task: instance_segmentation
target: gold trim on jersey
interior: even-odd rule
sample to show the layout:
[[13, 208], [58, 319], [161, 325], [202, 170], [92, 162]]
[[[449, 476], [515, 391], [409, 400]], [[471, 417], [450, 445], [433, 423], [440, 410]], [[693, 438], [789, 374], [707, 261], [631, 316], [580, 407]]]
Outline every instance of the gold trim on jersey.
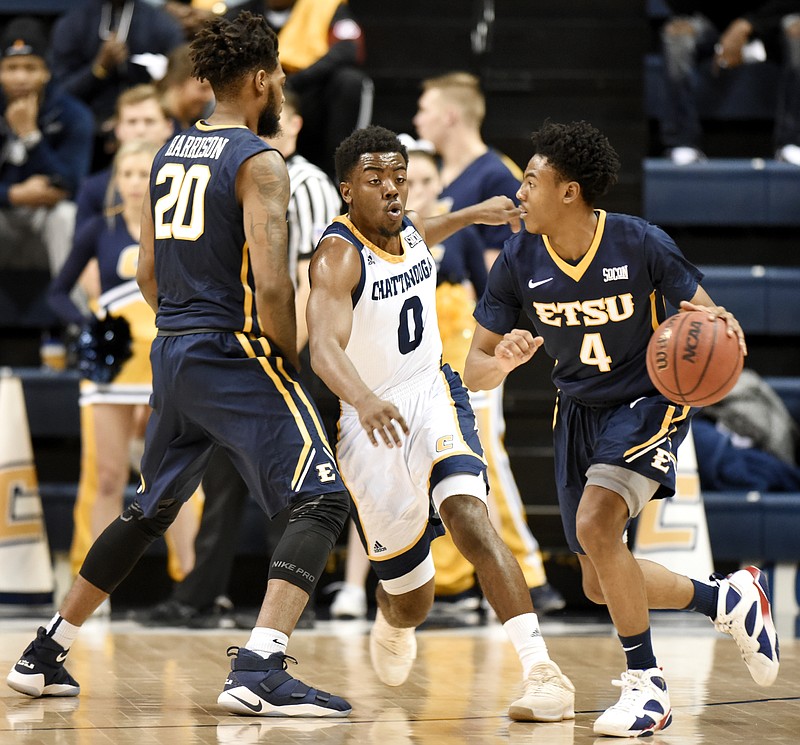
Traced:
[[[479, 459], [488, 466], [486, 458], [477, 453], [469, 444], [465, 439], [458, 416], [458, 411], [457, 406], [451, 394], [451, 389], [443, 370], [439, 370], [439, 376], [442, 381], [445, 392], [451, 405], [451, 410], [455, 423], [456, 430], [458, 433], [465, 452], [457, 452], [449, 453], [437, 459], [432, 463], [431, 472], [436, 464], [442, 460], [457, 455], [468, 455], [470, 454]], [[430, 490], [430, 482], [429, 484], [429, 492]], [[474, 410], [473, 417], [475, 417]]]
[[339, 215], [332, 221], [341, 223], [351, 230], [356, 237], [367, 247], [375, 253], [380, 258], [391, 263], [400, 263], [404, 262], [408, 254], [405, 242], [401, 234], [400, 236], [403, 253], [399, 255], [390, 254], [379, 247], [367, 239], [354, 225], [347, 215]]
[[218, 124], [212, 125], [202, 120], [198, 120], [195, 125], [198, 130], [205, 131], [212, 131], [222, 129], [232, 129], [236, 128], [241, 129], [249, 129], [246, 125], [238, 124]]
[[[374, 543], [371, 539], [367, 538], [367, 548], [368, 558], [372, 561], [381, 562], [401, 556], [406, 553], [418, 543], [428, 529], [429, 521], [427, 518], [423, 521], [423, 526], [421, 530], [411, 542], [403, 548], [388, 554], [382, 554], [375, 556], [371, 553], [371, 549]], [[362, 532], [366, 538], [366, 533], [363, 529], [362, 523]]]
[[559, 256], [553, 248], [547, 235], [542, 235], [543, 242], [548, 253], [554, 262], [561, 271], [576, 282], [580, 281], [588, 268], [591, 264], [596, 254], [603, 236], [606, 219], [606, 210], [595, 210], [597, 217], [597, 223], [594, 236], [588, 251], [581, 259], [577, 265], [573, 265], [567, 262]]
[[[277, 361], [278, 370], [281, 374], [293, 387], [297, 396], [304, 404], [314, 424], [317, 433], [323, 445], [325, 453], [333, 460], [335, 460], [332, 449], [328, 441], [327, 435], [318, 418], [315, 410], [299, 383], [286, 372], [283, 364], [283, 360], [279, 358]], [[262, 347], [264, 341], [262, 337]]]
[[[658, 318], [657, 293], [654, 289], [650, 295], [651, 319], [651, 325], [654, 331], [658, 328], [659, 324]], [[665, 311], [665, 304], [662, 299], [662, 305]]]
[[[675, 431], [675, 424], [685, 419], [689, 414], [691, 407], [687, 406], [678, 407], [674, 405], [668, 406], [660, 428], [653, 436], [644, 442], [637, 445], [624, 452], [623, 457], [627, 459], [630, 455], [632, 460], [640, 455], [654, 445], [667, 437]], [[681, 408], [681, 413], [676, 416], [676, 409]]]
[[509, 156], [499, 151], [495, 151], [501, 161], [511, 173], [517, 181], [521, 183], [524, 177], [524, 172]]
[[291, 487], [293, 491], [297, 489], [312, 447], [312, 440], [299, 410], [289, 391], [287, 390], [278, 374], [272, 368], [267, 359], [257, 355], [249, 338], [238, 331], [235, 336], [248, 357], [257, 359], [262, 368], [266, 373], [278, 391], [283, 397], [288, 409], [293, 415], [304, 444], [297, 462], [292, 480]]
[[244, 318], [243, 331], [246, 333], [252, 332], [254, 326], [253, 307], [254, 305], [253, 292], [247, 281], [249, 266], [249, 246], [245, 240], [242, 250], [242, 259], [240, 275], [240, 279], [244, 292], [243, 312]]

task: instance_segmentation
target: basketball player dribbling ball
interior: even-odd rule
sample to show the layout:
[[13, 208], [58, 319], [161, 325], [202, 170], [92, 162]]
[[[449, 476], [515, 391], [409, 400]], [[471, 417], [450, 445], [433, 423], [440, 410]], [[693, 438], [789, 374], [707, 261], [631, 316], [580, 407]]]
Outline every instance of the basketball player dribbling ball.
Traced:
[[[715, 304], [700, 285], [702, 274], [688, 262], [665, 232], [639, 218], [595, 209], [594, 204], [615, 182], [620, 161], [606, 138], [586, 121], [568, 124], [547, 123], [533, 135], [534, 151], [518, 193], [525, 230], [510, 239], [490, 272], [487, 290], [474, 311], [478, 324], [465, 367], [464, 381], [472, 391], [498, 386], [514, 368], [529, 361], [541, 345], [557, 361], [552, 376], [558, 392], [554, 429], [555, 473], [562, 520], [569, 547], [579, 556], [586, 596], [607, 606], [626, 655], [627, 669], [621, 676], [621, 698], [595, 721], [594, 731], [604, 736], [641, 736], [667, 727], [672, 718], [667, 686], [652, 649], [648, 608], [689, 609], [706, 614], [720, 631], [732, 635], [755, 682], [763, 686], [773, 683], [778, 673], [778, 644], [771, 616], [766, 579], [754, 566], [724, 578], [713, 576], [710, 584], [680, 576], [655, 563], [634, 558], [624, 541], [626, 527], [650, 499], [671, 496], [675, 490], [677, 448], [689, 429], [692, 409], [671, 403], [657, 392], [646, 373], [646, 347], [655, 327], [664, 319], [667, 301], [684, 311], [699, 310], [723, 319], [746, 352], [740, 326], [731, 314]], [[516, 328], [521, 310], [530, 318], [538, 335]]]
[[520, 567], [493, 527], [488, 516], [486, 469], [468, 396], [457, 373], [441, 363], [442, 347], [436, 316], [436, 267], [428, 247], [473, 222], [519, 225], [517, 208], [508, 197], [499, 196], [462, 210], [424, 220], [406, 212], [408, 154], [394, 133], [379, 126], [357, 131], [341, 143], [335, 155], [340, 191], [349, 211], [327, 228], [312, 259], [310, 297], [307, 311], [311, 361], [316, 373], [342, 402], [336, 455], [357, 509], [357, 527], [379, 581], [376, 597], [379, 609], [369, 639], [373, 668], [382, 682], [393, 687], [406, 681], [416, 656], [415, 629], [426, 617], [434, 598], [434, 566], [429, 543], [447, 527], [460, 551], [475, 566], [482, 588], [519, 654], [525, 677], [524, 695], [509, 707], [512, 719], [555, 722], [574, 717], [574, 688], [548, 654]]
[[30, 696], [77, 696], [81, 688], [64, 667], [64, 661], [82, 623], [127, 575], [150, 544], [163, 533], [199, 483], [215, 445], [224, 449], [269, 517], [289, 507], [290, 521], [272, 556], [266, 596], [247, 645], [228, 649], [232, 667], [217, 702], [225, 710], [239, 715], [345, 717], [352, 709], [344, 699], [305, 685], [287, 672], [286, 644], [349, 514], [349, 501], [315, 408], [295, 374], [298, 364], [293, 286], [288, 267], [286, 212], [291, 191], [283, 157], [258, 137], [276, 134], [285, 78], [277, 54], [277, 39], [262, 17], [243, 12], [234, 22], [214, 19], [196, 37], [191, 47], [196, 77], [210, 81], [217, 103], [213, 116], [171, 139], [155, 157], [143, 213], [137, 280], [146, 300], [156, 313], [157, 336], [152, 345], [153, 413], [148, 425], [138, 498], [96, 539], [58, 613], [38, 634], [6, 678], [12, 688]]

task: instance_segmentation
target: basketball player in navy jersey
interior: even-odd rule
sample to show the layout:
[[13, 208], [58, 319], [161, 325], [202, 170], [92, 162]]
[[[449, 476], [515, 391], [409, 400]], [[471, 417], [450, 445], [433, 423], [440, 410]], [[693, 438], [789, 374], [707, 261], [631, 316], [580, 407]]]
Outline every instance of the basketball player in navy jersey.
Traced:
[[[558, 392], [554, 429], [556, 485], [568, 546], [579, 556], [585, 593], [593, 602], [607, 605], [626, 655], [627, 669], [622, 675], [620, 700], [597, 719], [593, 731], [604, 736], [642, 736], [667, 727], [672, 718], [666, 683], [653, 653], [647, 608], [696, 610], [709, 616], [719, 630], [732, 635], [754, 680], [761, 685], [772, 685], [778, 673], [778, 650], [765, 577], [753, 566], [707, 584], [675, 574], [654, 562], [634, 559], [624, 540], [626, 527], [650, 499], [670, 496], [675, 493], [676, 450], [688, 431], [692, 410], [659, 396], [648, 377], [645, 365], [646, 347], [655, 327], [665, 318], [667, 301], [684, 311], [701, 310], [726, 321], [729, 334], [736, 334], [745, 352], [744, 336], [736, 319], [722, 307], [716, 306], [700, 285], [702, 274], [684, 258], [673, 241], [660, 229], [639, 218], [597, 210], [594, 203], [615, 183], [619, 160], [607, 139], [588, 123], [546, 124], [533, 135], [534, 151], [518, 193], [525, 230], [508, 240], [490, 273], [488, 286], [474, 313], [478, 323], [463, 376], [471, 391], [497, 387], [514, 368], [529, 361], [540, 346], [557, 361], [552, 376]], [[516, 326], [522, 310], [530, 318], [538, 336]]]
[[286, 212], [289, 199], [289, 180], [282, 156], [258, 137], [276, 134], [285, 77], [277, 57], [277, 39], [262, 17], [244, 13], [232, 22], [217, 18], [196, 36], [192, 49], [196, 77], [210, 81], [218, 104], [212, 118], [169, 140], [155, 158], [143, 214], [137, 279], [144, 297], [156, 313], [158, 335], [152, 345], [153, 395], [137, 500], [97, 538], [59, 612], [29, 646], [6, 680], [12, 688], [31, 696], [77, 696], [80, 686], [64, 669], [64, 661], [81, 624], [121, 582], [148, 547], [166, 528], [197, 486], [215, 446], [224, 448], [262, 508], [272, 517], [286, 506], [291, 510], [288, 526], [272, 557], [265, 599], [246, 647], [229, 649], [232, 669], [217, 702], [231, 713], [268, 716], [346, 716], [352, 708], [344, 699], [307, 686], [287, 673], [286, 644], [348, 516], [349, 501], [315, 408], [298, 379], [293, 285], [288, 269]]
[[376, 126], [357, 131], [341, 143], [335, 155], [341, 195], [349, 210], [325, 231], [312, 260], [310, 297], [307, 309], [311, 360], [315, 371], [342, 403], [337, 446], [337, 459], [356, 508], [356, 525], [379, 581], [377, 592], [378, 613], [370, 635], [370, 655], [376, 674], [385, 685], [399, 686], [408, 678], [416, 655], [415, 629], [426, 617], [434, 598], [434, 567], [430, 545], [445, 524], [459, 549], [475, 567], [485, 594], [518, 652], [525, 676], [525, 694], [509, 707], [512, 719], [550, 721], [574, 718], [574, 687], [549, 656], [521, 569], [490, 523], [487, 507], [486, 467], [467, 393], [457, 373], [441, 362], [442, 346], [436, 315], [436, 266], [428, 247], [473, 222], [492, 224], [518, 223], [512, 200], [501, 195], [468, 208], [423, 220], [413, 213], [405, 214], [407, 152], [394, 133]]

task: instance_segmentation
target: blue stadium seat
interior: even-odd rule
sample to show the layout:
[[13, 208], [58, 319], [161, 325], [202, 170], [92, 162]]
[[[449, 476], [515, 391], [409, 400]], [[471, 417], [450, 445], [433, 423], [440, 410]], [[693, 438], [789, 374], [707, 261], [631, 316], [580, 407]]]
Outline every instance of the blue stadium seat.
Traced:
[[687, 166], [676, 166], [667, 158], [650, 158], [644, 160], [644, 181], [643, 186], [644, 216], [651, 222], [668, 226], [800, 226], [800, 168], [786, 163], [760, 159], [715, 159]]
[[736, 315], [745, 333], [772, 336], [800, 336], [800, 269], [792, 267], [765, 267], [757, 265], [753, 266], [700, 266], [705, 275], [702, 285], [715, 302], [726, 307]]

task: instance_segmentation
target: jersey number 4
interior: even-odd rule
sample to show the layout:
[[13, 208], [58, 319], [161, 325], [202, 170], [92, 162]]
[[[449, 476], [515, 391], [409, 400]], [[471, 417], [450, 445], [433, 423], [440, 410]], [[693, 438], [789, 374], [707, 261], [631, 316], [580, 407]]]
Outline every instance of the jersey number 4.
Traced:
[[[169, 181], [169, 191], [157, 200], [154, 208], [155, 216], [155, 239], [166, 239], [173, 238], [179, 240], [195, 241], [203, 234], [205, 226], [204, 203], [204, 195], [211, 177], [211, 172], [207, 165], [195, 163], [187, 171], [181, 163], [167, 163], [159, 171], [156, 177], [156, 184], [162, 184]], [[174, 207], [174, 211], [168, 220], [167, 215]]]

